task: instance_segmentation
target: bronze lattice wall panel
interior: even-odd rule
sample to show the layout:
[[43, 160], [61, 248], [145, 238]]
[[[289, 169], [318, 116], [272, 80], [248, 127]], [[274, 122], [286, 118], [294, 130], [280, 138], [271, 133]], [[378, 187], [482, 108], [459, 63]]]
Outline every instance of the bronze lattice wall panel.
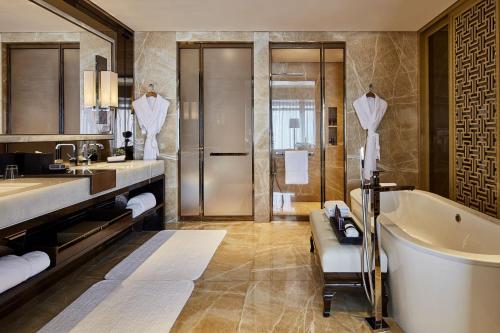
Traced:
[[497, 138], [496, 123], [496, 63], [495, 59], [496, 47], [496, 17], [495, 0], [482, 0], [454, 18], [455, 74], [455, 120], [456, 132], [455, 143], [456, 149], [455, 162], [456, 172], [455, 176], [456, 194], [456, 200], [470, 207], [493, 216], [497, 216], [497, 194], [496, 163], [497, 153], [496, 142]]

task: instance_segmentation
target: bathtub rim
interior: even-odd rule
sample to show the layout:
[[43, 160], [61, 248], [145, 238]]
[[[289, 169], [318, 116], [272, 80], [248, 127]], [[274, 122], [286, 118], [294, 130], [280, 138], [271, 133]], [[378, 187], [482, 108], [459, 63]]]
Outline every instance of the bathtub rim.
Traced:
[[[418, 239], [412, 236], [399, 227], [392, 219], [382, 212], [379, 218], [380, 225], [389, 233], [403, 243], [404, 245], [425, 253], [440, 257], [447, 260], [452, 260], [458, 262], [483, 266], [500, 267], [500, 255], [492, 254], [481, 254], [455, 250], [433, 245]], [[418, 194], [423, 195], [430, 196], [432, 199], [452, 204], [456, 208], [466, 211], [491, 222], [500, 227], [498, 221], [490, 216], [473, 210], [467, 207], [435, 194], [428, 192], [419, 190], [415, 190]], [[351, 200], [354, 198], [361, 206], [360, 196], [352, 194], [356, 191], [360, 194], [360, 188], [351, 190]]]

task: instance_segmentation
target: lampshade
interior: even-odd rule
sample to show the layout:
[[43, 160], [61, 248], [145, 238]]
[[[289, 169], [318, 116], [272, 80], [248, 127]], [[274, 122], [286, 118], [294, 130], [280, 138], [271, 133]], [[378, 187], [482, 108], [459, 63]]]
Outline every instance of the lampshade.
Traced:
[[298, 118], [290, 118], [289, 121], [289, 128], [300, 128], [300, 122]]
[[96, 93], [95, 72], [93, 71], [85, 71], [83, 72], [84, 86], [83, 90], [84, 96], [84, 107], [87, 108], [92, 108], [96, 106]]
[[100, 107], [105, 108], [114, 107], [118, 107], [118, 78], [117, 73], [110, 71], [100, 71], [100, 85], [99, 89], [100, 95], [99, 94], [100, 103]]

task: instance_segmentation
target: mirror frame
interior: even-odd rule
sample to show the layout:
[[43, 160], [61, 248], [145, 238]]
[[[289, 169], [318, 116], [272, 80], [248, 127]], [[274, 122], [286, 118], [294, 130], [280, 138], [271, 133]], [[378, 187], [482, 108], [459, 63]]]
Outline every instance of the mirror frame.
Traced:
[[[112, 44], [112, 49], [111, 70], [118, 73], [119, 81], [125, 84], [126, 89], [119, 89], [119, 98], [128, 99], [133, 99], [134, 74], [133, 70], [134, 48], [134, 31], [99, 7], [87, 0], [27, 0], [92, 33], [108, 41]], [[93, 134], [67, 135], [73, 138], [78, 138], [84, 140], [98, 137], [104, 139], [116, 139], [116, 135], [121, 135], [114, 130], [112, 135], [97, 135]], [[25, 141], [25, 137], [31, 137], [32, 142], [41, 140], [36, 140], [36, 135], [11, 135], [5, 134], [0, 136], [0, 144], [2, 141], [15, 142], [17, 139]], [[65, 136], [64, 134], [60, 135], [54, 134], [54, 140], [49, 140], [52, 135], [44, 135], [43, 141], [61, 141]]]

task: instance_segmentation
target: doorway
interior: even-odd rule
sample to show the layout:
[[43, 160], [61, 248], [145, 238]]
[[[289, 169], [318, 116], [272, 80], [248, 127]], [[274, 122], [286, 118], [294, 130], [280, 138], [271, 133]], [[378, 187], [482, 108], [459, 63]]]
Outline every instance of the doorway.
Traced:
[[273, 219], [298, 220], [307, 220], [311, 211], [322, 208], [325, 200], [344, 200], [346, 187], [345, 180], [345, 150], [344, 146], [345, 130], [344, 108], [345, 100], [344, 85], [345, 77], [345, 43], [271, 43], [270, 48], [271, 83], [270, 88], [271, 130], [271, 179], [272, 189], [271, 202]]
[[180, 143], [179, 156], [179, 211], [181, 220], [253, 220], [253, 44], [239, 43], [179, 43], [178, 48], [178, 58]]

